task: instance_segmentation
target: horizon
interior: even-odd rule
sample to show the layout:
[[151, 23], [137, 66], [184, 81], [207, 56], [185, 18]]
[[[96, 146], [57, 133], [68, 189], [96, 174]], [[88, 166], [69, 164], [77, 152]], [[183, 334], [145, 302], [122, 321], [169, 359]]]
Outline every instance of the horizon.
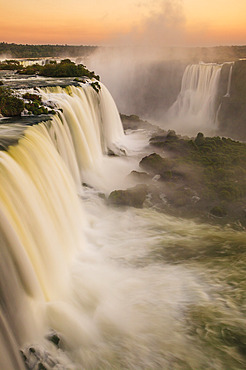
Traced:
[[89, 4], [85, 1], [71, 0], [69, 4], [62, 0], [55, 0], [51, 3], [45, 0], [37, 13], [37, 9], [30, 0], [24, 0], [20, 3], [16, 0], [11, 0], [2, 6], [2, 19], [0, 30], [4, 42], [9, 43], [37, 45], [70, 45], [77, 46], [81, 45], [100, 46], [141, 46], [146, 45], [168, 47], [207, 47], [241, 45], [246, 45], [246, 29], [245, 24], [246, 4], [245, 0], [235, 0], [232, 4], [231, 0], [200, 0], [199, 4], [194, 0], [126, 0], [123, 4], [118, 0], [104, 0], [99, 3], [93, 0]]
[[[106, 48], [131, 48], [132, 46], [133, 45], [111, 45], [89, 44], [80, 44], [58, 43], [30, 43], [14, 42], [2, 40], [0, 40], [0, 44], [15, 45], [26, 46], [50, 46], [77, 47], [85, 47]], [[180, 49], [184, 48], [185, 49], [206, 48], [222, 48], [241, 47], [245, 47], [246, 45], [246, 40], [245, 43], [241, 44], [217, 44], [205, 46], [203, 45], [194, 45], [190, 46], [186, 45], [176, 46], [163, 46], [162, 49]], [[145, 47], [140, 45], [138, 46], [133, 46], [139, 48], [140, 49]]]

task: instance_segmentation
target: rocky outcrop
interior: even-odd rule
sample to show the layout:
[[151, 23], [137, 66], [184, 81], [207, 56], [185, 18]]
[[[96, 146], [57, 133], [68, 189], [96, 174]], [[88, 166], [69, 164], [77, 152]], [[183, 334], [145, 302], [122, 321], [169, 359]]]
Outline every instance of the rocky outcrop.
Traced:
[[108, 200], [109, 204], [116, 206], [130, 206], [138, 208], [142, 208], [148, 192], [148, 190], [147, 186], [143, 184], [142, 186], [142, 184], [126, 190], [116, 190], [112, 192], [109, 196]]

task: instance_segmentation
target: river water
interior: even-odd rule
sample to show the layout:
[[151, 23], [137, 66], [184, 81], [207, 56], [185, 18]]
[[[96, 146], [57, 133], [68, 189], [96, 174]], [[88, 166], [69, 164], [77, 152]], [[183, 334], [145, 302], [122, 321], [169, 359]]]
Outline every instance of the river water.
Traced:
[[[47, 369], [113, 369], [147, 370], [170, 369], [244, 369], [246, 365], [245, 274], [245, 232], [233, 229], [170, 216], [151, 208], [136, 209], [128, 207], [120, 208], [109, 206], [102, 195], [132, 185], [128, 175], [132, 170], [139, 170], [138, 161], [149, 152], [148, 141], [150, 133], [140, 130], [123, 134], [120, 127], [111, 129], [109, 122], [115, 122], [115, 111], [111, 99], [103, 101], [104, 113], [100, 113], [102, 99], [90, 87], [63, 89], [46, 88], [38, 92], [61, 104], [64, 112], [50, 121], [19, 130], [17, 126], [0, 125], [1, 139], [6, 132], [22, 140], [0, 155], [1, 247], [1, 326], [5, 334], [0, 337], [1, 354], [0, 364], [3, 369], [24, 369], [19, 352], [24, 351], [28, 369], [39, 369], [42, 363]], [[60, 337], [59, 348], [46, 339], [51, 330]], [[119, 151], [120, 156], [105, 156], [105, 145]], [[106, 115], [108, 124], [101, 130], [96, 124], [103, 122]], [[85, 129], [81, 128], [87, 121], [95, 126]], [[74, 140], [75, 131], [82, 139]], [[81, 143], [87, 141], [87, 146], [83, 149]], [[80, 109], [82, 99], [85, 105]], [[105, 110], [112, 112], [107, 116]]]

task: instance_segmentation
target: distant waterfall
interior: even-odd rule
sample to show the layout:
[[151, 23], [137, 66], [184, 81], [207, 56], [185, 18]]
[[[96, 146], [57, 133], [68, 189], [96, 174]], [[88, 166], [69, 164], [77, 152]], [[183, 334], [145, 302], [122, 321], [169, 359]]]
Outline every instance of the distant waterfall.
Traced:
[[168, 119], [182, 131], [188, 133], [201, 130], [202, 129], [208, 130], [212, 128], [216, 117], [216, 104], [215, 104], [222, 65], [214, 64], [207, 64], [201, 63], [187, 66], [182, 79], [181, 89], [176, 101], [174, 103], [170, 108], [168, 112]]
[[232, 72], [234, 63], [231, 63], [231, 64], [228, 77], [227, 91], [225, 95], [223, 96], [229, 98], [230, 96], [231, 84], [232, 76]]

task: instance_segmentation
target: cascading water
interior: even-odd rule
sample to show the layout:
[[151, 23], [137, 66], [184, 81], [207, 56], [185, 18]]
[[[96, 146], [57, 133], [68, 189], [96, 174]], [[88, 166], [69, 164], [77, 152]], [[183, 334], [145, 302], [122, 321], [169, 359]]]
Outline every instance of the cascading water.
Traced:
[[224, 97], [225, 97], [229, 98], [230, 96], [231, 84], [232, 76], [232, 72], [234, 63], [231, 63], [231, 64], [228, 77], [227, 91]]
[[180, 133], [193, 134], [202, 130], [206, 132], [213, 130], [216, 117], [216, 100], [217, 92], [222, 65], [214, 64], [207, 64], [201, 63], [187, 66], [182, 79], [181, 89], [176, 101], [174, 103], [169, 109], [167, 116], [167, 120], [172, 123], [174, 128], [179, 130]]
[[[41, 369], [80, 370], [107, 370], [122, 369], [137, 370], [190, 369], [211, 368], [219, 370], [225, 367], [243, 369], [245, 364], [242, 354], [236, 351], [235, 338], [244, 342], [245, 319], [240, 301], [243, 289], [240, 285], [244, 280], [244, 258], [236, 259], [230, 265], [230, 250], [233, 256], [235, 246], [245, 244], [245, 233], [169, 217], [152, 209], [110, 208], [99, 195], [109, 177], [112, 182], [116, 170], [122, 186], [124, 178], [136, 165], [145, 152], [146, 138], [144, 133], [137, 133], [132, 141], [124, 136], [117, 111], [110, 95], [102, 89], [98, 95], [89, 85], [78, 88], [43, 88], [39, 90], [44, 100], [51, 100], [64, 110], [49, 120], [26, 129], [1, 126], [7, 136], [21, 136], [17, 144], [0, 153], [0, 237], [1, 242], [0, 279], [0, 368], [6, 370]], [[81, 183], [89, 178], [95, 180], [93, 176], [87, 176], [95, 171], [101, 176], [96, 188], [82, 187]], [[106, 158], [108, 148], [121, 153], [122, 142], [129, 156]], [[46, 338], [55, 333], [60, 337], [59, 348]], [[229, 263], [235, 281], [232, 286], [227, 283]], [[19, 352], [20, 348], [24, 353], [25, 364]], [[132, 142], [139, 147], [132, 149]], [[226, 255], [222, 254], [226, 244]]]

